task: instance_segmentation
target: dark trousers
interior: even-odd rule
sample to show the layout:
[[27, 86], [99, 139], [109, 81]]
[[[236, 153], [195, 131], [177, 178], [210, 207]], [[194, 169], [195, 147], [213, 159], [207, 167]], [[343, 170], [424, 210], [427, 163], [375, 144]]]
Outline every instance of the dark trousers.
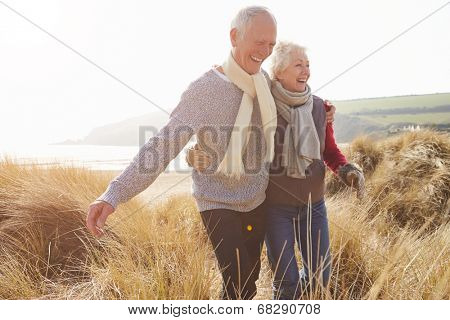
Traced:
[[222, 274], [223, 280], [222, 299], [251, 299], [255, 296], [257, 291], [255, 282], [258, 279], [261, 265], [260, 259], [265, 233], [265, 209], [263, 204], [249, 212], [240, 212], [223, 209], [210, 210], [201, 212], [201, 217], [214, 250]]

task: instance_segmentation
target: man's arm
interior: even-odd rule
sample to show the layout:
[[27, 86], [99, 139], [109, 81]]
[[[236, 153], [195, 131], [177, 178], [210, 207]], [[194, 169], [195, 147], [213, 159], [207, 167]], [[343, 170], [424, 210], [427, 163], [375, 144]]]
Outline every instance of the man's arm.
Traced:
[[190, 87], [182, 96], [181, 100], [176, 109], [172, 112], [169, 122], [160, 131], [156, 136], [149, 139], [140, 149], [138, 153], [130, 164], [121, 174], [111, 181], [106, 191], [95, 201], [89, 207], [86, 222], [87, 226], [91, 233], [100, 237], [103, 233], [102, 229], [108, 216], [113, 213], [119, 204], [128, 201], [151, 185], [154, 181], [164, 170], [172, 159], [174, 159], [188, 142], [192, 136], [198, 132], [203, 124], [208, 123], [208, 114], [207, 105], [202, 97], [203, 92], [194, 89]]
[[174, 117], [173, 113], [168, 123], [160, 131], [157, 135], [149, 139], [140, 149], [138, 153], [126, 169], [110, 183], [107, 189], [97, 200], [103, 201], [109, 203], [115, 208], [121, 203], [126, 202], [149, 187], [160, 174], [164, 171], [167, 166], [180, 152], [190, 139], [197, 129], [187, 125], [185, 119]]

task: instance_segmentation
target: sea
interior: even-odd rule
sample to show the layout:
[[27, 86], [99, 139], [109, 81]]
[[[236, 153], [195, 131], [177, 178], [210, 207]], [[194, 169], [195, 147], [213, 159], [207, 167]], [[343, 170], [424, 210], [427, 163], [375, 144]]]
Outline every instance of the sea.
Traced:
[[[41, 166], [49, 166], [58, 165], [88, 168], [94, 170], [121, 171], [127, 167], [139, 150], [139, 146], [115, 146], [93, 145], [64, 145], [42, 144], [44, 145], [10, 146], [0, 146], [0, 155], [1, 159], [8, 158], [21, 165], [37, 164]], [[172, 160], [166, 169], [166, 172], [185, 172], [190, 170], [185, 161], [185, 149], [173, 160]]]

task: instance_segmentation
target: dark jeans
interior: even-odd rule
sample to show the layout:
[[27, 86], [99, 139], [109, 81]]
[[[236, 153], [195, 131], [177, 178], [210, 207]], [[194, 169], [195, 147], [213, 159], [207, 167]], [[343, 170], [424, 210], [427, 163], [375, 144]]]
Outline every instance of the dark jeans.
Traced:
[[256, 280], [258, 279], [261, 265], [260, 260], [261, 252], [264, 240], [265, 230], [265, 209], [263, 204], [249, 212], [240, 212], [223, 209], [210, 210], [201, 212], [201, 216], [206, 229], [220, 267], [223, 279], [222, 299], [252, 299], [256, 294]]
[[[315, 288], [319, 283], [325, 287], [329, 281], [331, 265], [331, 260], [329, 244], [329, 235], [327, 215], [325, 203], [323, 199], [311, 206], [311, 210], [308, 210], [308, 206], [301, 207], [279, 206], [271, 206], [267, 208], [266, 221], [267, 226], [266, 243], [269, 261], [271, 268], [274, 273], [273, 292], [274, 299], [296, 299], [300, 297], [301, 293], [307, 286]], [[305, 278], [301, 280], [295, 254], [295, 247], [297, 241], [302, 257]]]

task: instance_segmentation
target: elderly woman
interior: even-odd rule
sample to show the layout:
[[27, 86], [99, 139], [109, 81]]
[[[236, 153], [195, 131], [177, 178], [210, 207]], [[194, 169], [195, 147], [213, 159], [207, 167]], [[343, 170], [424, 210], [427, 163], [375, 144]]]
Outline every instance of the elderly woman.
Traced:
[[[271, 165], [269, 183], [266, 193], [266, 243], [269, 262], [274, 275], [273, 288], [273, 298], [278, 299], [298, 299], [307, 288], [313, 291], [317, 287], [327, 287], [330, 278], [331, 262], [327, 213], [324, 200], [325, 186], [325, 164], [348, 185], [357, 188], [360, 197], [364, 190], [364, 178], [360, 169], [349, 163], [336, 145], [332, 124], [326, 121], [326, 112], [328, 107], [320, 97], [313, 96], [307, 83], [310, 76], [309, 61], [304, 48], [292, 42], [279, 42], [274, 49], [272, 69], [272, 82], [271, 91], [277, 107], [277, 129], [275, 135], [275, 156]], [[197, 146], [188, 152], [187, 161], [198, 170], [204, 170], [209, 164], [211, 158]], [[302, 256], [303, 269], [300, 273], [295, 255], [295, 245], [298, 245]]]

